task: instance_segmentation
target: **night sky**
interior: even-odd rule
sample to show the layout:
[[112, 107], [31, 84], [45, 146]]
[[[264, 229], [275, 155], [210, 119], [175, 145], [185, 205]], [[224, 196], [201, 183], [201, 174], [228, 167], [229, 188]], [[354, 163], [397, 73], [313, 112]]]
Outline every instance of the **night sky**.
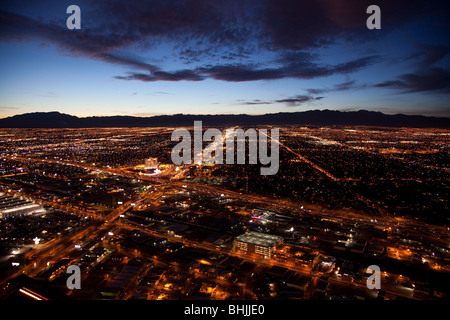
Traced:
[[[78, 116], [105, 115], [124, 115], [145, 116], [182, 113], [199, 114], [237, 113], [256, 114], [324, 109], [351, 111], [363, 109], [393, 114], [397, 113], [450, 116], [450, 1], [358, 0], [241, 0], [81, 1], [8, 1], [2, 0], [0, 6], [0, 117], [31, 112], [57, 111]], [[376, 3], [381, 9], [381, 30], [370, 30], [366, 27], [367, 7]], [[81, 30], [68, 30], [66, 8], [73, 3], [81, 8]]]

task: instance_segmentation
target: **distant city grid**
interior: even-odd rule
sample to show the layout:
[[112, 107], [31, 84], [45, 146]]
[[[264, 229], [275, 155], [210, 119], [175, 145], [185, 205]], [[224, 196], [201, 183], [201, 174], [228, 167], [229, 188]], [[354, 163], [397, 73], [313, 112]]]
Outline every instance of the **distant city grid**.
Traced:
[[[12, 298], [25, 288], [37, 299], [236, 299], [434, 299], [448, 296], [447, 277], [450, 267], [448, 141], [450, 132], [445, 129], [426, 129], [347, 127], [308, 127], [291, 126], [280, 128], [280, 167], [277, 175], [261, 176], [258, 165], [173, 165], [170, 160], [172, 128], [32, 129], [1, 129], [0, 206], [2, 296]], [[66, 286], [66, 267], [77, 264], [82, 271], [81, 290], [69, 290]], [[382, 290], [369, 290], [366, 285], [369, 265], [380, 266]]]

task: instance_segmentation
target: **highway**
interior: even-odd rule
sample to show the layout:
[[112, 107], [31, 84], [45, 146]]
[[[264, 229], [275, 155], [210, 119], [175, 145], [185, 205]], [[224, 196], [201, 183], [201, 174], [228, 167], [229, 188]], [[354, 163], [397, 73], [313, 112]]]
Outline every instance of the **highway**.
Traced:
[[[329, 178], [335, 181], [340, 180], [340, 179], [336, 177], [313, 162], [308, 159], [302, 155], [296, 152], [278, 140], [274, 138], [273, 138], [274, 141], [291, 153], [298, 157], [298, 158], [312, 166], [313, 168], [327, 176]], [[271, 139], [272, 139], [271, 137], [260, 130], [258, 128], [258, 132], [263, 134], [267, 137]]]

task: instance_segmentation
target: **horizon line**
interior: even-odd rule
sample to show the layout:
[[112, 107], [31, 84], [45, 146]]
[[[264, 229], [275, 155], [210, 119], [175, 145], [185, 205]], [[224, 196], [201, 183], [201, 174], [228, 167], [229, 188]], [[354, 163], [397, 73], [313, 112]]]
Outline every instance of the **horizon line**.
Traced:
[[312, 112], [324, 112], [329, 111], [329, 112], [352, 113], [364, 112], [377, 113], [390, 116], [397, 116], [401, 115], [406, 116], [416, 116], [430, 118], [441, 118], [450, 119], [450, 115], [448, 116], [430, 115], [419, 114], [393, 113], [386, 113], [381, 111], [369, 110], [365, 109], [351, 110], [347, 110], [331, 109], [325, 108], [327, 109], [312, 109], [301, 111], [281, 112], [273, 112], [253, 114], [247, 113], [183, 113], [161, 114], [155, 114], [146, 116], [144, 115], [122, 115], [118, 114], [110, 115], [95, 115], [79, 116], [55, 110], [51, 111], [41, 111], [27, 112], [4, 117], [0, 119], [5, 119], [17, 116], [32, 114], [44, 114], [57, 113], [62, 115], [66, 115], [79, 118], [107, 117], [122, 117], [145, 118], [149, 118], [163, 116], [232, 116], [262, 116], [266, 115], [287, 114], [301, 113]]

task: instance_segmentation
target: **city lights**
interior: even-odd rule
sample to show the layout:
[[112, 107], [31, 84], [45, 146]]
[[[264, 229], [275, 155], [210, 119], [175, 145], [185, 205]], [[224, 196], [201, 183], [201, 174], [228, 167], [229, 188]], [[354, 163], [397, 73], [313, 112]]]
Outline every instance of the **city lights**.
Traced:
[[[133, 317], [178, 319], [247, 317], [265, 319], [366, 315], [343, 301], [367, 301], [362, 308], [377, 319], [390, 316], [381, 306], [397, 307], [402, 318], [412, 318], [405, 312], [424, 306], [418, 300], [450, 300], [450, 36], [450, 1], [400, 0], [375, 2], [351, 0], [216, 1], [204, 0], [84, 1], [70, 5], [56, 0], [28, 1], [0, 1], [0, 300], [5, 301], [4, 317], [24, 318], [72, 315], [55, 312], [49, 303], [20, 304], [16, 309], [11, 302], [34, 300], [71, 301], [71, 310], [84, 311], [84, 318], [96, 318], [92, 311], [98, 310], [102, 319], [118, 317], [115, 307]], [[83, 308], [83, 301], [146, 301], [134, 304], [111, 303]], [[437, 311], [434, 302], [427, 311], [431, 316], [445, 314]]]

